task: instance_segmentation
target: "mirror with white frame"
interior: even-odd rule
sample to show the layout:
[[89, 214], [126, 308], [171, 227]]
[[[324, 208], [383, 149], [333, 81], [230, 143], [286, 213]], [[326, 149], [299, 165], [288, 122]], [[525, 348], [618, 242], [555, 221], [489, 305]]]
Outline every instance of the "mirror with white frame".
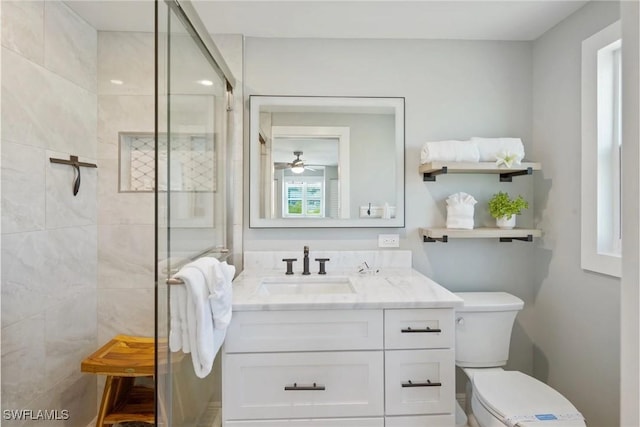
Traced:
[[250, 100], [250, 205], [250, 228], [305, 227], [404, 227], [404, 97], [320, 97], [251, 95]]

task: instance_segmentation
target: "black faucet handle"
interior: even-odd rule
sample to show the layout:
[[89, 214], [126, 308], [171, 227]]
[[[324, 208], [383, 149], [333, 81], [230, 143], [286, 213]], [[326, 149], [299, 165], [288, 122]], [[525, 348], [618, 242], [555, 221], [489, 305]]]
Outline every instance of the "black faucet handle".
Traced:
[[319, 270], [318, 274], [324, 275], [325, 273], [326, 275], [325, 267], [325, 263], [331, 260], [328, 258], [314, 258], [316, 259], [314, 260], [319, 262]]
[[293, 273], [292, 267], [293, 263], [293, 262], [297, 261], [297, 258], [284, 258], [286, 259], [282, 259], [282, 261], [287, 263], [287, 269], [285, 274], [288, 275], [292, 275]]

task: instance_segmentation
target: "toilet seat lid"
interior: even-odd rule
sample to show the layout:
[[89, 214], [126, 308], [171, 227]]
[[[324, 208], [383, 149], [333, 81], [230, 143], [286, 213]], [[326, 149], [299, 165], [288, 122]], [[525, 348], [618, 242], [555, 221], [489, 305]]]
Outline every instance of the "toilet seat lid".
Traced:
[[490, 372], [477, 372], [473, 378], [473, 390], [479, 402], [491, 413], [497, 418], [509, 425], [509, 421], [520, 416], [525, 425], [527, 420], [543, 420], [556, 418], [560, 420], [571, 421], [576, 421], [576, 425], [585, 425], [582, 417], [575, 407], [561, 394], [544, 383], [518, 371], [494, 371]]

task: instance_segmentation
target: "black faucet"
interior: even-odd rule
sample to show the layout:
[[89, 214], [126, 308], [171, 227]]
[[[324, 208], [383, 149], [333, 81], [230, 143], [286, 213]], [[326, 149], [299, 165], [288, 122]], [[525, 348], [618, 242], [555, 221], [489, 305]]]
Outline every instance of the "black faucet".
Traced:
[[304, 251], [303, 266], [303, 270], [302, 274], [304, 275], [308, 275], [310, 274], [309, 267], [309, 248], [308, 246], [304, 246]]

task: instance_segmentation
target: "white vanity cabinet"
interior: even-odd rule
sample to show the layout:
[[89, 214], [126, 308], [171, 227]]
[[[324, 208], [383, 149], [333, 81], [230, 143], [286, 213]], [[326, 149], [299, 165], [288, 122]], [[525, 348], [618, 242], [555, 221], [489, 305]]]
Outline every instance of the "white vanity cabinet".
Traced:
[[317, 426], [338, 427], [368, 427], [453, 426], [455, 388], [453, 342], [454, 334], [453, 308], [432, 309], [395, 309], [235, 311], [223, 349], [223, 427]]
[[309, 420], [346, 417], [358, 417], [357, 424], [349, 424], [335, 420], [335, 425], [377, 427], [383, 426], [384, 400], [383, 314], [381, 310], [314, 310], [310, 311], [256, 311], [236, 312], [227, 334], [223, 358], [223, 415], [226, 426], [265, 426], [289, 424], [282, 419], [297, 420], [294, 425], [319, 425]]
[[453, 348], [455, 340], [454, 331], [454, 310], [448, 309], [385, 309], [385, 427], [451, 426], [455, 425], [455, 357]]

